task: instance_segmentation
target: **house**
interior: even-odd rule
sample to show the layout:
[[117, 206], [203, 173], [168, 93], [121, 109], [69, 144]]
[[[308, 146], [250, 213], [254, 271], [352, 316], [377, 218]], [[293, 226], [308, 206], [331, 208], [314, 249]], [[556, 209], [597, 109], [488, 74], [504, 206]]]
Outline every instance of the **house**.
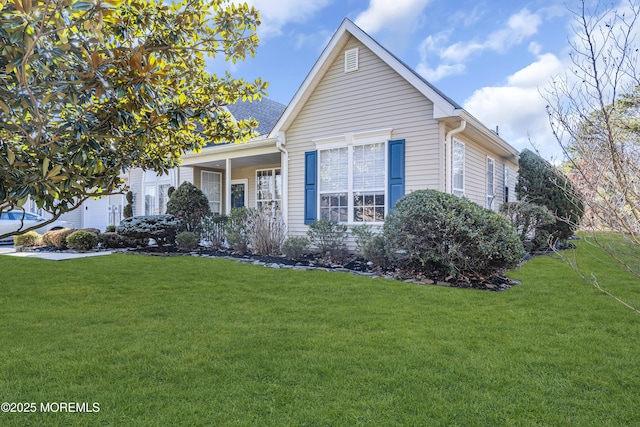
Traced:
[[318, 219], [329, 219], [352, 225], [364, 223], [380, 225], [395, 203], [403, 194], [420, 189], [434, 189], [468, 198], [483, 206], [497, 210], [500, 204], [513, 199], [519, 152], [383, 47], [349, 20], [345, 19], [331, 39], [290, 103], [285, 107], [266, 99], [259, 103], [243, 103], [227, 108], [240, 119], [252, 114], [261, 124], [261, 135], [247, 143], [218, 145], [185, 154], [181, 165], [166, 176], [157, 177], [153, 172], [130, 171], [126, 178], [135, 196], [135, 215], [161, 213], [166, 205], [166, 189], [185, 181], [193, 182], [207, 195], [213, 212], [226, 213], [239, 206], [279, 208], [287, 225], [289, 235], [304, 235], [310, 223]]

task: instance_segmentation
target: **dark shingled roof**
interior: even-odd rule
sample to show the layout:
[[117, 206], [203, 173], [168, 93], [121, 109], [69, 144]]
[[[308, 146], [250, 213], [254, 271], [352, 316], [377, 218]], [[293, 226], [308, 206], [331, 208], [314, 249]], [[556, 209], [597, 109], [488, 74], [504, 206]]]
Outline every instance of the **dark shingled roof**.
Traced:
[[260, 101], [246, 102], [241, 101], [235, 104], [226, 106], [236, 120], [244, 120], [250, 118], [257, 120], [259, 124], [256, 130], [259, 135], [265, 135], [269, 134], [284, 111], [286, 106], [270, 99], [264, 98]]

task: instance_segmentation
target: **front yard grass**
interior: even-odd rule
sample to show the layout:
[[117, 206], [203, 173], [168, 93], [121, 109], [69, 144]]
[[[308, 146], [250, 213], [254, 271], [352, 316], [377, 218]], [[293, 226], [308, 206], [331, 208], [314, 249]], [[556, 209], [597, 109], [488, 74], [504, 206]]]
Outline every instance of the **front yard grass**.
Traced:
[[[99, 402], [99, 413], [0, 413], [0, 425], [87, 425], [186, 426], [381, 425], [620, 426], [640, 423], [640, 317], [580, 280], [565, 264], [551, 257], [538, 257], [510, 275], [524, 283], [501, 293], [419, 285], [338, 273], [276, 270], [226, 261], [187, 257], [164, 258], [116, 255], [58, 262], [0, 256], [0, 402], [45, 402]], [[597, 267], [612, 290], [625, 293], [625, 299], [640, 302], [640, 285], [592, 256], [594, 248], [579, 251], [582, 263]]]

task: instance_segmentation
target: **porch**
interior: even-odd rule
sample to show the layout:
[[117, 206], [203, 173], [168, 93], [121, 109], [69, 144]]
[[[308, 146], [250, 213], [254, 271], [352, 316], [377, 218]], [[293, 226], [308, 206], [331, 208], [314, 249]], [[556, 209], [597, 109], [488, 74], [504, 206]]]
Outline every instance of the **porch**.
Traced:
[[198, 153], [189, 153], [184, 156], [182, 165], [178, 168], [178, 184], [187, 180], [203, 191], [209, 200], [210, 206], [213, 213], [228, 215], [232, 209], [241, 207], [262, 208], [266, 206], [276, 206], [286, 213], [285, 179], [286, 175], [282, 165], [286, 164], [285, 153], [278, 148], [276, 139], [264, 139], [242, 144], [229, 144], [207, 147]]

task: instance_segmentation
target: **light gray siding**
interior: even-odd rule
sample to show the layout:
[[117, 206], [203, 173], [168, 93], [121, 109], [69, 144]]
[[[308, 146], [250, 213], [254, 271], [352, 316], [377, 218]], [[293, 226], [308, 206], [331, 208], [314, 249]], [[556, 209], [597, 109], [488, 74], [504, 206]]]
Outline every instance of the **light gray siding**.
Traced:
[[[440, 156], [441, 144], [439, 123], [433, 119], [433, 104], [397, 73], [356, 39], [352, 37], [335, 60], [286, 133], [288, 150], [290, 154], [289, 173], [289, 197], [288, 228], [290, 234], [302, 234], [306, 232], [303, 219], [304, 169], [304, 152], [314, 150], [313, 139], [342, 135], [346, 133], [369, 131], [393, 127], [392, 138], [406, 140], [405, 188], [407, 192], [427, 188], [440, 189]], [[359, 46], [359, 71], [344, 73], [344, 51]]]

